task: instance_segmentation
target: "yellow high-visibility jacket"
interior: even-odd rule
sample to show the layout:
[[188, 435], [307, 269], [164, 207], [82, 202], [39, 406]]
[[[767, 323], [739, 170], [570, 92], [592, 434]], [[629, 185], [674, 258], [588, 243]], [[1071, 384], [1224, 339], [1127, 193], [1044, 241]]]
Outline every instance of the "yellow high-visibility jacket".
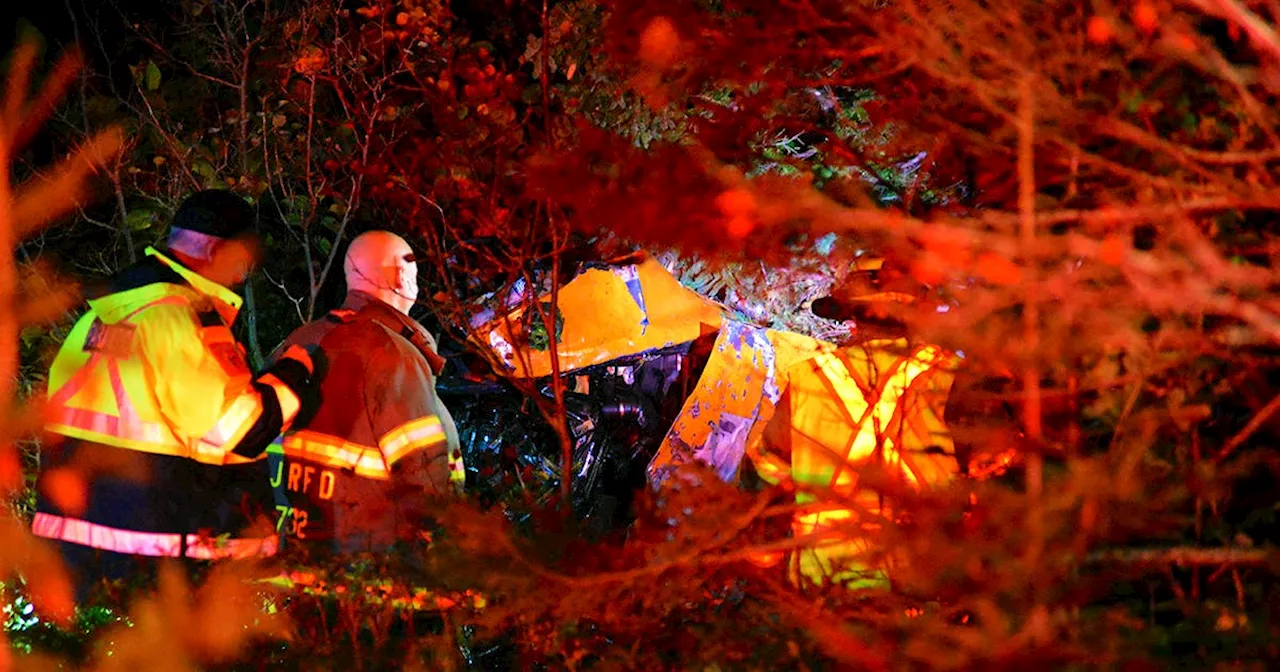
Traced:
[[[36, 535], [102, 551], [134, 556], [184, 557], [201, 559], [275, 554], [275, 536], [239, 537], [252, 519], [269, 513], [271, 502], [263, 450], [291, 420], [297, 408], [281, 411], [282, 382], [273, 376], [254, 379], [230, 330], [242, 301], [237, 295], [149, 247], [144, 260], [116, 277], [107, 295], [89, 301], [89, 310], [75, 325], [50, 369], [45, 428], [50, 440], [43, 456], [37, 508], [32, 530]], [[73, 473], [86, 490], [83, 511], [60, 510], [66, 498], [57, 496], [49, 475]]]
[[[760, 441], [747, 448], [762, 479], [773, 484], [789, 477], [797, 485], [797, 504], [806, 505], [792, 520], [793, 535], [813, 540], [791, 556], [791, 579], [856, 586], [883, 585], [885, 566], [869, 566], [855, 557], [866, 553], [877, 520], [893, 515], [879, 493], [859, 487], [860, 471], [875, 464], [910, 488], [918, 489], [941, 485], [961, 472], [952, 441], [942, 418], [954, 376], [955, 357], [936, 346], [909, 346], [905, 340], [882, 340], [822, 353], [795, 364], [786, 373], [786, 386]], [[832, 503], [833, 499], [851, 503], [853, 507]]]
[[[884, 583], [883, 567], [868, 567], [856, 557], [870, 550], [867, 543], [874, 519], [890, 514], [876, 492], [860, 486], [859, 475], [870, 466], [881, 467], [913, 489], [943, 484], [961, 472], [943, 415], [954, 377], [956, 357], [936, 346], [911, 346], [904, 340], [877, 340], [846, 348], [795, 333], [768, 329], [725, 320], [699, 380], [649, 466], [650, 480], [662, 484], [685, 463], [698, 462], [713, 469], [723, 481], [737, 481], [744, 455], [750, 458], [757, 474], [771, 485], [790, 479], [797, 487], [797, 504], [804, 506], [791, 521], [794, 536], [807, 540], [800, 551], [791, 554], [791, 579], [818, 583], [837, 582], [848, 585]], [[757, 554], [752, 561], [765, 566], [781, 563], [784, 553]], [[865, 516], [842, 504], [854, 503]]]

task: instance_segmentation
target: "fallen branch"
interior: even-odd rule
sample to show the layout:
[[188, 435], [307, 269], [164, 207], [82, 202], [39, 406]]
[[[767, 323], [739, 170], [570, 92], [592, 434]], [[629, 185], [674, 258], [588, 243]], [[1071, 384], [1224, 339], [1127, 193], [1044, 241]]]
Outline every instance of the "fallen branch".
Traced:
[[1280, 565], [1280, 553], [1266, 549], [1171, 547], [1148, 549], [1120, 549], [1096, 552], [1089, 555], [1086, 560], [1088, 564], [1167, 565], [1190, 567], [1219, 565], [1254, 566]]

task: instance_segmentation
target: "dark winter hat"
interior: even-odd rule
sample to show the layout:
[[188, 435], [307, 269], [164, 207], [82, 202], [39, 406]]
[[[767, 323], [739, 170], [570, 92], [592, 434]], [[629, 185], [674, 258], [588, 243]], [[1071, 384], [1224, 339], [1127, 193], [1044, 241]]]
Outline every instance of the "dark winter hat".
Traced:
[[200, 191], [188, 197], [180, 206], [174, 217], [172, 228], [183, 229], [223, 239], [231, 239], [250, 231], [254, 223], [254, 211], [251, 205], [242, 198], [227, 190], [216, 189]]

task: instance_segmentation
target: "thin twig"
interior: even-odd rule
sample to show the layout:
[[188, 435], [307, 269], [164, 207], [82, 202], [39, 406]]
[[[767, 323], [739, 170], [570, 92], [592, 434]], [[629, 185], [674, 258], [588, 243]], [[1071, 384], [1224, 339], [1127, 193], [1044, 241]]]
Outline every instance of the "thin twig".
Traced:
[[1239, 566], [1265, 566], [1280, 560], [1280, 554], [1273, 550], [1255, 549], [1225, 548], [1172, 547], [1152, 549], [1133, 548], [1099, 551], [1089, 554], [1085, 561], [1090, 564], [1162, 565], [1186, 567], [1230, 565]]
[[1246, 441], [1268, 420], [1280, 409], [1280, 395], [1277, 395], [1253, 416], [1242, 430], [1231, 437], [1219, 452], [1213, 458], [1214, 463], [1220, 463], [1228, 457]]

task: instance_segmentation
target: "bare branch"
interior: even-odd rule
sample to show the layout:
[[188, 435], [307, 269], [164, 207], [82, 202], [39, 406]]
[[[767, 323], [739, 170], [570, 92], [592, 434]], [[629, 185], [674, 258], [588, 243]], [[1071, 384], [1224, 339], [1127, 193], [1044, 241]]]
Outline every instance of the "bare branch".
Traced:
[[1095, 552], [1088, 556], [1087, 562], [1091, 564], [1162, 565], [1186, 567], [1230, 565], [1235, 566], [1268, 566], [1280, 560], [1280, 555], [1273, 551], [1257, 549], [1178, 547], [1152, 549], [1119, 549]]

